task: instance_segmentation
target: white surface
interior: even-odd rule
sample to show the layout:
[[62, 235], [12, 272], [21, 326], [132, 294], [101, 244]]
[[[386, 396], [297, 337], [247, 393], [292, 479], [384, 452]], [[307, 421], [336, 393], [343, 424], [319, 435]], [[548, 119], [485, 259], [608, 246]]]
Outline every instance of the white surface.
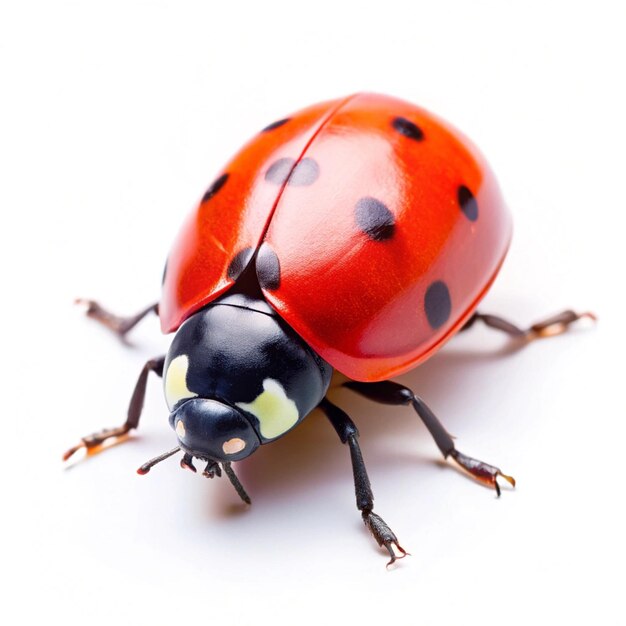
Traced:
[[[430, 2], [225, 4], [156, 2], [92, 3], [3, 3], [0, 13], [0, 187], [3, 302], [2, 386], [4, 399], [2, 553], [3, 623], [127, 624], [218, 623], [255, 624], [369, 623], [474, 624], [582, 623], [623, 624], [624, 513], [623, 509], [625, 252], [624, 201], [625, 98], [623, 89], [625, 8], [623, 2]], [[75, 296], [97, 297], [119, 312], [132, 312], [157, 297], [162, 265], [176, 228], [227, 158], [251, 133], [303, 105], [358, 90], [387, 92], [424, 105], [461, 127], [488, 155], [514, 212], [516, 229], [510, 257], [482, 308], [525, 324], [569, 306], [597, 311], [601, 323], [509, 354], [499, 333], [478, 328], [454, 341], [424, 366], [404, 377], [433, 407], [465, 452], [497, 464], [517, 477], [520, 487], [500, 498], [441, 463], [435, 445], [410, 411], [377, 406], [339, 394], [361, 428], [361, 441], [376, 496], [376, 507], [413, 555], [390, 572], [355, 510], [348, 454], [319, 415], [241, 464], [240, 474], [255, 503], [245, 511], [225, 481], [208, 481], [179, 470], [176, 461], [166, 462], [143, 479], [133, 472], [140, 463], [173, 445], [163, 398], [155, 379], [150, 382], [142, 428], [132, 442], [64, 471], [59, 454], [82, 434], [123, 421], [129, 396], [142, 363], [168, 345], [152, 318], [133, 335], [135, 348], [126, 350], [71, 305]]]

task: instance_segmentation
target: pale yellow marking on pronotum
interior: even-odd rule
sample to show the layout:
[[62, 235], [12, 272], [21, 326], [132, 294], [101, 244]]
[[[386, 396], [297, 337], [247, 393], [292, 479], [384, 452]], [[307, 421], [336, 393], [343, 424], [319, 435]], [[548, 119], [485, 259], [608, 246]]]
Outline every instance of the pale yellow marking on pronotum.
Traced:
[[222, 447], [225, 454], [230, 454], [228, 455], [236, 454], [244, 449], [246, 445], [245, 441], [239, 438], [232, 438], [227, 441], [223, 443]]
[[184, 438], [185, 434], [185, 428], [184, 424], [182, 420], [178, 420], [175, 430], [179, 438]]
[[189, 363], [188, 355], [179, 355], [170, 362], [165, 379], [165, 393], [167, 404], [171, 411], [173, 407], [180, 399], [196, 397], [198, 395], [188, 389], [186, 380]]
[[260, 423], [261, 435], [267, 439], [275, 438], [287, 431], [298, 422], [298, 411], [295, 402], [288, 398], [282, 385], [274, 379], [264, 379], [263, 384], [264, 391], [251, 403], [235, 403], [241, 408], [256, 416]]

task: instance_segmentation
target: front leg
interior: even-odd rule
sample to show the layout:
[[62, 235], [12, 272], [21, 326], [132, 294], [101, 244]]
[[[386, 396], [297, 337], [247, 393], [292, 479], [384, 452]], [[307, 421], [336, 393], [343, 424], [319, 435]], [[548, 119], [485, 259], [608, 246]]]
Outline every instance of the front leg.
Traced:
[[468, 456], [457, 450], [452, 437], [424, 401], [408, 388], [393, 381], [385, 381], [373, 383], [365, 383], [354, 381], [350, 381], [343, 384], [347, 387], [371, 400], [390, 405], [411, 405], [426, 426], [445, 459], [450, 457], [477, 480], [495, 489], [498, 497], [502, 494], [496, 478], [501, 477], [515, 487], [515, 479], [511, 476], [504, 474], [499, 468]]
[[[402, 558], [408, 554], [400, 545], [395, 534], [381, 517], [373, 512], [374, 504], [374, 498], [369, 479], [358, 441], [358, 430], [355, 424], [345, 412], [324, 397], [319, 407], [326, 415], [338, 434], [342, 442], [349, 446], [353, 470], [357, 507], [361, 512], [364, 523], [380, 547], [384, 547], [391, 556], [387, 566], [391, 565], [398, 559]], [[401, 553], [399, 557], [394, 551], [393, 545]]]
[[63, 456], [63, 460], [67, 460], [80, 449], [84, 448], [88, 454], [94, 454], [101, 451], [103, 443], [108, 439], [114, 438], [119, 440], [123, 437], [132, 429], [137, 429], [144, 403], [148, 376], [151, 371], [162, 377], [165, 360], [165, 355], [148, 361], [144, 366], [138, 378], [129, 406], [126, 422], [121, 426], [114, 428], [105, 429], [82, 438], [80, 443], [66, 451]]

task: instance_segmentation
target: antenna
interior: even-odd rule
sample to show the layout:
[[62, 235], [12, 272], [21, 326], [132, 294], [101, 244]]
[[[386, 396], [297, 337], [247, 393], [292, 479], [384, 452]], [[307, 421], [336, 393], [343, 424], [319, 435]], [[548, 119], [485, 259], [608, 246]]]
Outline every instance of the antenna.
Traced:
[[141, 467], [137, 469], [137, 473], [141, 475], [147, 474], [153, 466], [170, 457], [181, 450], [180, 445], [171, 450], [160, 455], [143, 464]]
[[249, 496], [240, 482], [234, 471], [231, 466], [231, 462], [223, 462], [222, 465], [227, 476], [240, 497], [246, 504], [251, 504], [251, 500]]

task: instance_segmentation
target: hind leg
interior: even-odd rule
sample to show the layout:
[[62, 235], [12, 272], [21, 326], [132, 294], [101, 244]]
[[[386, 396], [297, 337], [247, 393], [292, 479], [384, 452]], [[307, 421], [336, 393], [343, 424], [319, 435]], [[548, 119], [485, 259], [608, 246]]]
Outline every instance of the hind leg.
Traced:
[[77, 299], [76, 304], [86, 305], [86, 315], [108, 328], [121, 339], [124, 340], [128, 332], [134, 328], [139, 322], [152, 312], [158, 315], [158, 303], [152, 304], [134, 315], [124, 317], [116, 315], [104, 308], [97, 301], [86, 299]]
[[489, 327], [504, 332], [513, 338], [531, 341], [535, 339], [548, 337], [563, 333], [574, 323], [579, 320], [585, 318], [596, 320], [596, 316], [590, 312], [579, 314], [571, 310], [567, 310], [558, 314], [536, 323], [526, 329], [522, 329], [510, 322], [497, 316], [489, 314], [482, 314], [476, 311], [461, 330], [466, 330], [470, 328], [478, 321], [480, 321]]

